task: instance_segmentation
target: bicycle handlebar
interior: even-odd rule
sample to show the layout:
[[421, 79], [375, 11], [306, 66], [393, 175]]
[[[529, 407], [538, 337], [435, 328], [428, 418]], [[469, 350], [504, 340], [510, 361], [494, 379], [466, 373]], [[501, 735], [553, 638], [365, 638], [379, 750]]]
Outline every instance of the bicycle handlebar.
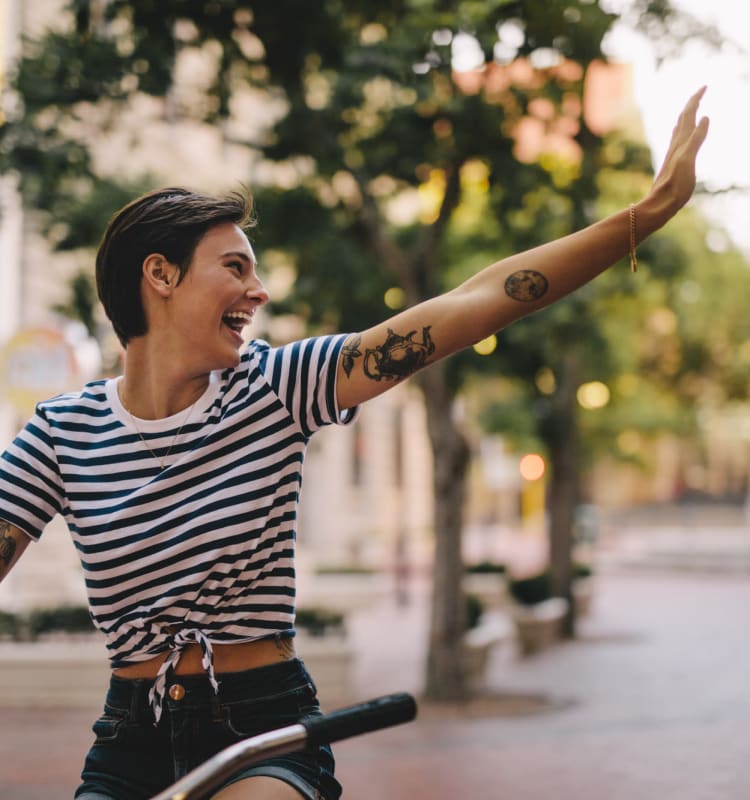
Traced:
[[308, 742], [316, 745], [335, 742], [353, 736], [366, 733], [413, 720], [416, 715], [416, 703], [413, 697], [406, 693], [398, 693], [370, 700], [364, 703], [344, 708], [321, 716], [302, 719], [300, 723], [306, 729]]
[[170, 787], [156, 796], [151, 800], [198, 800], [207, 796], [211, 791], [220, 787], [226, 780], [258, 760], [300, 750], [309, 745], [325, 744], [410, 721], [416, 717], [417, 706], [413, 697], [405, 693], [396, 693], [344, 708], [318, 716], [302, 718], [298, 723], [264, 733], [241, 741], [221, 751], [189, 773]]

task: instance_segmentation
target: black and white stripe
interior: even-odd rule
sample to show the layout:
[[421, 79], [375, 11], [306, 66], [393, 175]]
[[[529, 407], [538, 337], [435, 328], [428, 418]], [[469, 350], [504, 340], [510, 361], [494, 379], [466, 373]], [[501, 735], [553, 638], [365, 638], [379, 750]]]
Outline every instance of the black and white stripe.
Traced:
[[[118, 399], [115, 379], [91, 382], [80, 393], [64, 395], [39, 404], [35, 415], [0, 459], [0, 517], [37, 539], [55, 513], [65, 518], [82, 563], [93, 618], [105, 635], [113, 667], [145, 659], [170, 647], [170, 637], [183, 628], [197, 628], [212, 642], [245, 641], [294, 628], [294, 542], [304, 454], [309, 437], [325, 424], [349, 422], [353, 416], [338, 413], [335, 396], [336, 368], [345, 335], [312, 338], [275, 349], [257, 340], [247, 345], [238, 368], [215, 374], [183, 429], [184, 412], [162, 420], [138, 420], [138, 430]], [[168, 465], [163, 472], [149, 448]]]

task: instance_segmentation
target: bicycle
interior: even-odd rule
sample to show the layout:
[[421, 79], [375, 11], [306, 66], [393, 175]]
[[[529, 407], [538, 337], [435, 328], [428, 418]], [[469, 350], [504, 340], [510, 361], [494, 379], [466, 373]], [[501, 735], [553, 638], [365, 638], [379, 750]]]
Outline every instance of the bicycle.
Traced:
[[408, 693], [395, 693], [323, 714], [304, 718], [297, 723], [260, 734], [241, 741], [223, 750], [190, 772], [170, 787], [155, 796], [152, 800], [204, 800], [211, 791], [220, 787], [225, 780], [258, 760], [303, 749], [309, 745], [329, 744], [347, 738], [411, 721], [416, 717], [417, 707], [414, 698]]

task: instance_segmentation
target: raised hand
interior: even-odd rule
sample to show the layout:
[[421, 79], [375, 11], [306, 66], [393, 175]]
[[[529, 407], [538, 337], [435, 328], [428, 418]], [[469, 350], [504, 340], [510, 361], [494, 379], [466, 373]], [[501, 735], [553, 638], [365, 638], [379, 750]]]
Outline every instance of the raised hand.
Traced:
[[696, 122], [698, 107], [706, 89], [705, 85], [691, 97], [682, 111], [676, 123], [664, 162], [655, 179], [651, 194], [659, 196], [672, 215], [690, 199], [696, 185], [695, 166], [697, 154], [708, 133], [709, 121], [705, 116]]

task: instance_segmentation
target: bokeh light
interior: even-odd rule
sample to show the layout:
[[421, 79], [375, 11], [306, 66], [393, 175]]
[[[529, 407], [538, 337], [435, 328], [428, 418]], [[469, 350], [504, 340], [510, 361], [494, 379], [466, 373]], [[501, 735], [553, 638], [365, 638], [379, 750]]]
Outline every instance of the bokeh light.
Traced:
[[495, 334], [493, 334], [477, 342], [473, 346], [474, 351], [483, 356], [492, 354], [497, 349], [497, 338]]
[[519, 466], [519, 471], [521, 475], [525, 480], [532, 481], [538, 480], [544, 476], [546, 467], [545, 462], [542, 456], [536, 453], [530, 453], [525, 455], [520, 459]]
[[404, 290], [399, 287], [391, 287], [384, 293], [384, 302], [387, 307], [392, 310], [397, 310], [404, 307], [406, 299]]
[[606, 384], [599, 381], [594, 381], [580, 385], [576, 394], [579, 405], [585, 409], [589, 410], [602, 408], [609, 404], [610, 396], [610, 391]]

